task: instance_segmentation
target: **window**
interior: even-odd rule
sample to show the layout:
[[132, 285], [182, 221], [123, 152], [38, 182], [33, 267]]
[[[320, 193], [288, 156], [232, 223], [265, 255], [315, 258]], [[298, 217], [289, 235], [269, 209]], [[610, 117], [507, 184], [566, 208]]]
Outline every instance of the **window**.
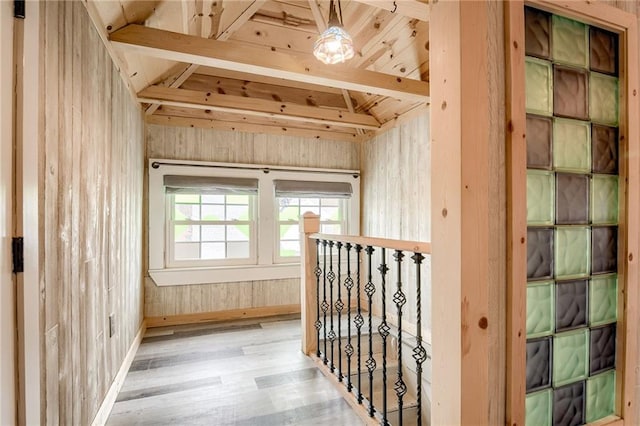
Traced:
[[352, 195], [352, 184], [345, 182], [293, 181], [288, 180], [275, 180], [274, 184], [277, 203], [277, 249], [278, 261], [297, 261], [300, 255], [299, 231], [298, 222], [301, 215], [308, 211], [320, 215], [321, 232], [331, 234], [342, 234], [346, 226], [348, 202]]
[[216, 195], [187, 194], [166, 194], [169, 198], [167, 205], [170, 210], [167, 215], [171, 219], [168, 227], [169, 237], [169, 256], [168, 261], [169, 265], [176, 265], [190, 263], [201, 260], [220, 263], [228, 259], [243, 259], [251, 261], [254, 256], [255, 240], [253, 233], [255, 227], [253, 218], [254, 196], [248, 195], [228, 195], [222, 194]]
[[251, 263], [255, 257], [255, 228], [254, 199], [258, 191], [258, 179], [206, 176], [165, 175], [163, 180], [166, 194], [167, 220], [166, 233], [167, 237], [166, 264], [170, 266], [195, 266]]
[[187, 163], [171, 160], [150, 160], [149, 177], [149, 274], [158, 285], [172, 285], [293, 278], [299, 276], [300, 234], [298, 223], [301, 215], [308, 211], [321, 215], [321, 233], [336, 234], [359, 234], [359, 171], [295, 169], [248, 165], [194, 162]]

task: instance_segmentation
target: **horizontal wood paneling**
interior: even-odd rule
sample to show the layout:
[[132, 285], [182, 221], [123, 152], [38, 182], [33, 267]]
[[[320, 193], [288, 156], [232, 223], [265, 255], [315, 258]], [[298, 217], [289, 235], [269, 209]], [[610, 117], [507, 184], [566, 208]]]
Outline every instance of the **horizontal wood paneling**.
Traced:
[[[360, 147], [358, 143], [275, 135], [223, 131], [219, 130], [148, 125], [146, 130], [147, 158], [157, 158], [304, 167], [360, 169]], [[300, 304], [299, 279], [290, 279], [158, 287], [148, 276], [145, 281], [145, 317], [171, 316], [224, 311], [236, 309]]]
[[[41, 253], [43, 264], [41, 284], [41, 308], [45, 337], [42, 348], [43, 366], [43, 419], [46, 424], [90, 424], [105, 396], [142, 322], [142, 203], [144, 146], [142, 113], [130, 96], [93, 26], [81, 2], [41, 2], [41, 13], [44, 36], [41, 52], [44, 80], [43, 107], [44, 136], [40, 144], [44, 160], [41, 187], [44, 229], [41, 233]], [[114, 334], [110, 338], [109, 315], [114, 317]]]

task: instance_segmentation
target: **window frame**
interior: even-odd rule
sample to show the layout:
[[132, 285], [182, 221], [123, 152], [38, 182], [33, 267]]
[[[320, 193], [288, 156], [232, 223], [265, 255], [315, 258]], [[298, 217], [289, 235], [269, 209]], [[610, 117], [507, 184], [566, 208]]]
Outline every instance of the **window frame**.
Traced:
[[[280, 242], [282, 241], [280, 237], [280, 226], [284, 224], [298, 224], [299, 222], [280, 221], [278, 215], [279, 207], [277, 201], [278, 198], [296, 198], [294, 197], [277, 197], [276, 195], [274, 204], [275, 210], [274, 214], [275, 218], [274, 257], [274, 262], [280, 264], [295, 263], [300, 264], [300, 256], [282, 256], [280, 253]], [[339, 221], [320, 221], [320, 233], [324, 233], [322, 230], [322, 225], [330, 225], [337, 224], [341, 226], [341, 229], [348, 229], [350, 204], [348, 199], [338, 199], [340, 208], [342, 209], [342, 219]], [[307, 211], [298, 205], [301, 216]], [[329, 196], [325, 197], [318, 197], [318, 199], [336, 199]], [[316, 198], [314, 197], [296, 197], [301, 200], [304, 199]], [[319, 208], [322, 209], [322, 203], [320, 203]]]
[[[258, 197], [250, 195], [248, 207], [251, 219], [246, 221], [241, 221], [225, 220], [217, 221], [205, 220], [177, 221], [171, 216], [175, 205], [175, 194], [166, 193], [165, 205], [166, 209], [165, 214], [166, 221], [165, 232], [165, 242], [166, 246], [165, 253], [165, 264], [167, 268], [192, 267], [221, 266], [247, 265], [256, 264], [256, 246], [257, 234], [256, 229], [258, 225], [256, 205]], [[223, 226], [232, 225], [249, 225], [249, 258], [243, 258], [203, 259], [178, 260], [174, 256], [175, 245], [174, 226], [178, 222], [194, 222], [192, 223], [184, 223], [190, 225], [219, 225]], [[200, 245], [202, 242], [202, 228], [200, 231]], [[199, 205], [203, 205], [201, 198]], [[227, 205], [225, 198], [225, 208]], [[225, 244], [230, 240], [225, 240]]]
[[[278, 231], [277, 203], [274, 180], [300, 180], [330, 182], [350, 182], [353, 192], [351, 198], [345, 200], [346, 207], [344, 234], [359, 235], [360, 227], [360, 170], [308, 168], [193, 161], [172, 160], [152, 158], [148, 160], [148, 209], [147, 213], [148, 227], [148, 273], [157, 286], [204, 284], [294, 278], [300, 277], [300, 258], [291, 261], [279, 262], [277, 246], [279, 239]], [[186, 262], [189, 264], [171, 265], [167, 262], [169, 248], [167, 243], [168, 223], [167, 218], [169, 213], [163, 180], [165, 175], [205, 176], [249, 178], [258, 179], [258, 194], [255, 199], [255, 226], [253, 230], [255, 237], [255, 256], [252, 262], [241, 263], [233, 261], [211, 262], [204, 261]]]
[[618, 344], [616, 364], [617, 385], [615, 415], [599, 420], [596, 424], [637, 425], [635, 391], [637, 360], [638, 289], [637, 285], [639, 273], [637, 257], [640, 250], [638, 211], [640, 200], [637, 190], [630, 190], [640, 185], [639, 162], [640, 141], [639, 107], [636, 96], [638, 77], [638, 31], [637, 16], [605, 4], [586, 2], [555, 3], [543, 0], [505, 2], [506, 44], [506, 71], [507, 121], [511, 124], [508, 134], [507, 175], [508, 193], [507, 200], [509, 257], [507, 273], [507, 319], [506, 424], [525, 424], [526, 353], [526, 317], [521, 313], [526, 312], [526, 263], [527, 257], [525, 240], [526, 230], [526, 145], [521, 143], [526, 131], [524, 64], [524, 5], [530, 6], [593, 25], [618, 34], [620, 59], [619, 94], [620, 179], [622, 184], [619, 192], [621, 208], [618, 229], [618, 280]]

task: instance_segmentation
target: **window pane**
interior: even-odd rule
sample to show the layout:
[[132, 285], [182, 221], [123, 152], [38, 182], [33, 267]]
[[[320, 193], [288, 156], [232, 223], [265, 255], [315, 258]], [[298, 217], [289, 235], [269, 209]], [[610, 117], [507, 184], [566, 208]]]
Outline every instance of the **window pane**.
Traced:
[[209, 242], [206, 243], [202, 243], [202, 254], [201, 259], [225, 259], [225, 242], [214, 242], [216, 243]]
[[280, 221], [293, 220], [298, 221], [299, 219], [299, 207], [295, 206], [290, 206], [292, 207], [288, 207], [280, 208], [279, 219]]
[[286, 225], [280, 225], [280, 238], [283, 240], [297, 240], [300, 238], [299, 229], [299, 224], [288, 224]]
[[322, 206], [339, 206], [340, 200], [336, 198], [331, 198], [327, 199], [322, 199]]
[[341, 220], [340, 209], [337, 207], [326, 207], [322, 206], [320, 215], [322, 221], [328, 220], [332, 220], [336, 221]]
[[200, 202], [200, 196], [197, 194], [175, 194], [175, 203], [196, 203], [196, 204]]
[[249, 205], [226, 205], [226, 220], [245, 220], [245, 221], [249, 219]]
[[319, 206], [320, 204], [320, 199], [318, 198], [304, 198], [300, 199], [300, 204], [304, 206]]
[[249, 243], [247, 242], [227, 242], [227, 258], [249, 258], [250, 254]]
[[174, 220], [200, 220], [200, 204], [176, 204], [174, 212]]
[[200, 257], [200, 251], [199, 253], [200, 243], [174, 243], [174, 256], [176, 260], [199, 259]]
[[196, 225], [174, 225], [174, 240], [177, 242], [196, 242], [200, 240], [200, 226]]
[[289, 257], [300, 256], [300, 250], [299, 241], [280, 241], [280, 257]]
[[202, 203], [215, 204], [224, 204], [225, 199], [225, 195], [202, 195]]
[[291, 206], [295, 206], [299, 205], [299, 199], [297, 198], [278, 198], [278, 204], [281, 210], [284, 207]]
[[202, 241], [225, 241], [225, 225], [202, 225]]
[[340, 234], [342, 233], [340, 224], [321, 224], [321, 233], [334, 234]]
[[249, 195], [228, 195], [227, 194], [226, 199], [227, 204], [241, 204], [248, 205], [249, 203]]
[[216, 221], [220, 220], [220, 221], [224, 220], [224, 205], [208, 205], [204, 204], [202, 207], [202, 220], [211, 220]]
[[249, 237], [250, 233], [249, 225], [227, 225], [227, 241], [249, 241]]

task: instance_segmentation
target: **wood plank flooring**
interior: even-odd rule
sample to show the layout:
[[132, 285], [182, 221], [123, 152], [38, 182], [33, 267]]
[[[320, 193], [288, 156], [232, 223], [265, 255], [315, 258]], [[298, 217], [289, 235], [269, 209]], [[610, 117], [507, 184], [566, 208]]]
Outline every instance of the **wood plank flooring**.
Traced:
[[314, 363], [300, 352], [300, 319], [293, 316], [260, 320], [157, 328], [149, 330], [143, 340], [108, 420], [107, 425], [307, 425], [362, 425], [363, 423], [325, 377], [314, 367]]

